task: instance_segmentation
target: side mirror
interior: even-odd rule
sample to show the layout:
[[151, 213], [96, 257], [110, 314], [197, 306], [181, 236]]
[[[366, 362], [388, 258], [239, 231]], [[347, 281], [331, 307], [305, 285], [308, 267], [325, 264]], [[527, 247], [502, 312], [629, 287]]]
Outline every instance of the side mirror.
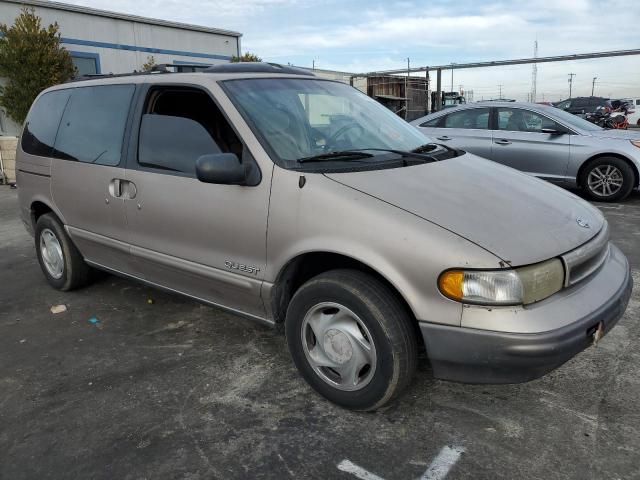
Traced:
[[559, 130], [551, 128], [542, 128], [541, 131], [543, 133], [553, 135], [561, 135], [566, 133], [566, 132]]
[[209, 154], [199, 157], [196, 161], [196, 176], [201, 182], [208, 183], [236, 185], [244, 185], [246, 181], [245, 166], [241, 163], [236, 155], [232, 153], [221, 153], [219, 154]]

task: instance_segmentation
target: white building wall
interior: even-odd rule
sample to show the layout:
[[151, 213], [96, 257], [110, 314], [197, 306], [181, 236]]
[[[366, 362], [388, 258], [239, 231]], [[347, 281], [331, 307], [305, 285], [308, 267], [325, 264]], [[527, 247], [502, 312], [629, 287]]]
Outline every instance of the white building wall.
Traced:
[[[96, 58], [98, 67], [100, 73], [125, 73], [140, 69], [147, 61], [152, 55], [156, 63], [178, 63], [213, 64], [229, 62], [231, 57], [240, 53], [240, 34], [202, 27], [177, 24], [125, 15], [113, 14], [116, 18], [111, 17], [109, 13], [70, 5], [58, 4], [35, 0], [16, 1], [12, 0], [0, 0], [0, 22], [8, 25], [12, 24], [23, 6], [33, 7], [37, 15], [41, 17], [44, 26], [57, 22], [60, 28], [63, 46], [73, 54], [77, 52]], [[19, 128], [3, 114], [0, 123], [3, 134], [16, 134]]]

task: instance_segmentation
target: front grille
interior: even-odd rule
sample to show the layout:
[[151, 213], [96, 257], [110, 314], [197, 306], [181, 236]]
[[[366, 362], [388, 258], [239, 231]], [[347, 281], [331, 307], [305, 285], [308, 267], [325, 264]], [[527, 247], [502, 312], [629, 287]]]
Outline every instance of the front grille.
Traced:
[[565, 267], [565, 287], [573, 285], [588, 277], [600, 268], [606, 260], [609, 254], [609, 229], [608, 224], [605, 220], [603, 227], [597, 235], [585, 244], [576, 249], [569, 252], [561, 257]]

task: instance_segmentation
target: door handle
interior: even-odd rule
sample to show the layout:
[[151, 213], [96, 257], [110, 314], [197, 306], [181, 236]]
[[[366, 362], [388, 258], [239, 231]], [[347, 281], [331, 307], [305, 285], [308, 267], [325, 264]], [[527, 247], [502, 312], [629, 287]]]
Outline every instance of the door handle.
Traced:
[[137, 189], [134, 183], [127, 180], [115, 178], [109, 182], [108, 190], [110, 195], [116, 198], [132, 199], [136, 197], [137, 193]]
[[451, 138], [447, 136], [442, 136], [440, 137], [435, 137], [439, 140], [446, 141], [451, 140]]
[[502, 140], [495, 140], [494, 143], [501, 145], [507, 145], [511, 144], [511, 142], [505, 139], [500, 139]]
[[109, 183], [108, 188], [109, 194], [113, 197], [118, 198], [120, 197], [122, 192], [121, 189], [121, 180], [116, 178], [117, 179], [112, 179]]

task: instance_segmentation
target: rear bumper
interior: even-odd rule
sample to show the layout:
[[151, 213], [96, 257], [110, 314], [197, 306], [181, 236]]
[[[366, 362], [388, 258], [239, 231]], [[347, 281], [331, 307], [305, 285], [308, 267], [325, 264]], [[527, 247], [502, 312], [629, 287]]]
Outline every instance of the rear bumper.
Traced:
[[[595, 330], [601, 321], [606, 335], [625, 312], [632, 291], [633, 283], [628, 263], [625, 269], [626, 274], [615, 294], [597, 308], [567, 325], [554, 330], [538, 333], [507, 333], [470, 328], [449, 326], [422, 322], [420, 326], [429, 358], [436, 378], [468, 383], [517, 383], [529, 381], [539, 377], [558, 367], [592, 344]], [[589, 296], [589, 287], [582, 293]]]

